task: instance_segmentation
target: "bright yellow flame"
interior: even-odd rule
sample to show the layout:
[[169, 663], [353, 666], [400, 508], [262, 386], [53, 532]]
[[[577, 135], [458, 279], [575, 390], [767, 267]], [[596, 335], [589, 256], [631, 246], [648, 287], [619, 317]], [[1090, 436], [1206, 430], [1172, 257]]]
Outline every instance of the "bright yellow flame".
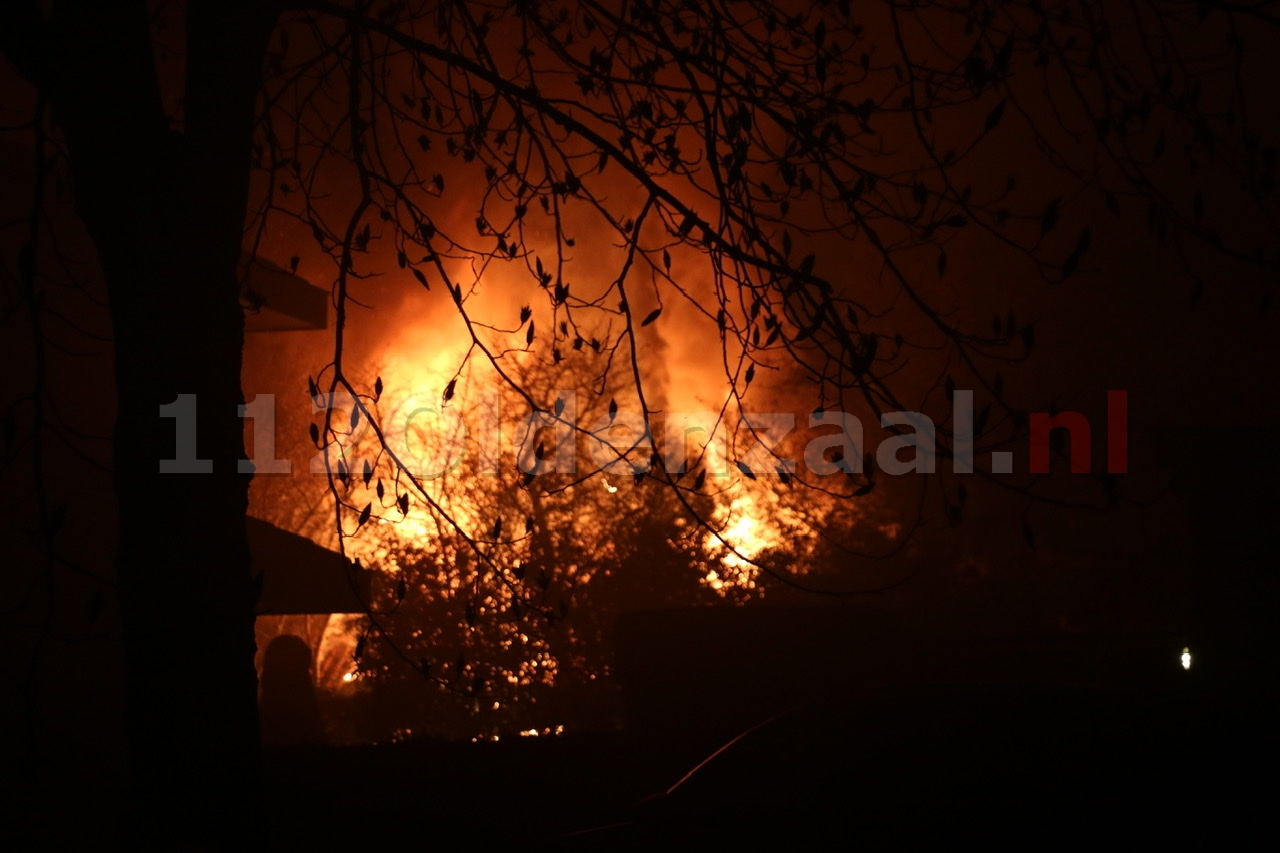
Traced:
[[762, 552], [780, 543], [781, 537], [776, 528], [769, 524], [756, 499], [748, 494], [741, 494], [716, 509], [713, 520], [718, 533], [710, 532], [704, 537], [703, 544], [708, 553], [723, 552], [719, 562], [725, 571], [710, 569], [702, 580], [714, 590], [724, 594], [730, 585], [755, 590], [759, 568], [752, 563]]
[[1189, 670], [1192, 663], [1192, 656], [1188, 648], [1184, 647], [1180, 657], [1182, 668], [1185, 670]]
[[773, 543], [762, 523], [750, 514], [755, 502], [738, 499], [733, 502], [730, 512], [738, 511], [737, 519], [721, 532], [721, 537], [732, 545], [737, 553], [730, 552], [723, 560], [725, 565], [738, 568], [747, 565], [741, 558], [751, 559]]

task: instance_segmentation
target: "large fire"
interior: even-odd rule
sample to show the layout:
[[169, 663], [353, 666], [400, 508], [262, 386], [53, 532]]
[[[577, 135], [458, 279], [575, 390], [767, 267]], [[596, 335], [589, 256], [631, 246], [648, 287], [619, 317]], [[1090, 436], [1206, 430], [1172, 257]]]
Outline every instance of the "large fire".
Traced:
[[[535, 346], [511, 348], [512, 327], [521, 328], [521, 290], [494, 268], [468, 280], [469, 266], [459, 263], [452, 273], [466, 283], [471, 328], [461, 321], [451, 299], [407, 280], [394, 293], [396, 323], [378, 327], [378, 345], [362, 349], [361, 371], [367, 391], [356, 427], [344, 429], [356, 402], [335, 400], [336, 413], [315, 412], [341, 426], [326, 449], [330, 471], [340, 472], [332, 495], [344, 502], [342, 547], [348, 556], [379, 572], [381, 591], [369, 618], [333, 615], [324, 632], [316, 675], [323, 686], [339, 693], [365, 690], [374, 678], [409, 662], [446, 689], [474, 692], [473, 711], [496, 715], [567, 676], [590, 681], [608, 675], [608, 660], [589, 648], [601, 630], [564, 615], [596, 607], [605, 623], [629, 603], [610, 590], [644, 583], [637, 554], [663, 539], [655, 559], [670, 562], [690, 579], [684, 598], [740, 603], [765, 597], [771, 573], [802, 574], [814, 549], [811, 522], [795, 506], [798, 499], [815, 506], [819, 496], [798, 497], [793, 482], [770, 475], [779, 462], [767, 455], [751, 457], [747, 476], [734, 458], [752, 442], [738, 412], [724, 407], [730, 388], [722, 358], [691, 359], [689, 337], [706, 336], [705, 318], [669, 305], [669, 325], [644, 331], [653, 338], [642, 363], [601, 368], [604, 357], [584, 350], [557, 362]], [[666, 455], [664, 423], [683, 411], [701, 425], [684, 436], [691, 471], [672, 479], [648, 466], [654, 449]], [[529, 308], [526, 323], [552, 325], [550, 312]], [[651, 409], [648, 425], [639, 409], [638, 378]], [[398, 652], [369, 655], [378, 641], [392, 642]], [[646, 425], [655, 437], [652, 449], [643, 439]], [[672, 480], [682, 499], [671, 499]], [[668, 468], [679, 452], [662, 459]]]
[[[312, 360], [311, 375], [322, 397], [336, 391], [329, 410], [314, 413], [337, 543], [348, 556], [381, 573], [381, 592], [367, 620], [333, 618], [328, 647], [347, 649], [354, 662], [328, 684], [338, 690], [359, 690], [374, 676], [408, 666], [441, 687], [470, 696], [474, 710], [494, 711], [568, 677], [596, 681], [610, 673], [606, 643], [613, 618], [626, 607], [756, 600], [767, 594], [767, 576], [804, 574], [813, 547], [812, 524], [794, 505], [826, 498], [799, 494], [766, 457], [741, 468], [745, 408], [792, 410], [813, 401], [789, 399], [785, 353], [770, 363], [768, 319], [785, 314], [787, 306], [727, 295], [704, 250], [670, 240], [672, 212], [653, 209], [646, 225], [630, 219], [645, 203], [637, 187], [611, 180], [606, 197], [558, 197], [554, 206], [519, 203], [517, 216], [480, 189], [491, 184], [480, 163], [449, 163], [448, 186], [475, 189], [467, 203], [445, 202], [436, 189], [414, 186], [381, 200], [384, 217], [366, 216], [354, 264], [360, 275], [345, 277], [339, 257], [336, 293], [348, 287], [341, 347]], [[669, 430], [683, 412], [703, 425], [668, 453]], [[338, 165], [330, 178], [335, 219], [350, 215]], [[529, 186], [556, 175], [525, 174]], [[428, 167], [406, 158], [405, 173]]]

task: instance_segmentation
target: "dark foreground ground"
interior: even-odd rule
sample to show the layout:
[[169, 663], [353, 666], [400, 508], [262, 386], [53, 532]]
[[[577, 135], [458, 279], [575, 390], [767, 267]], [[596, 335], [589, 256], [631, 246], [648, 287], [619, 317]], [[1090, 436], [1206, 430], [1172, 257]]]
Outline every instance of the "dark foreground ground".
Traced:
[[870, 841], [876, 848], [926, 840], [970, 838], [1017, 847], [1114, 841], [1208, 844], [1272, 838], [1276, 771], [1274, 692], [1248, 687], [1209, 690], [1189, 688], [1098, 689], [953, 685], [892, 688], [806, 704], [745, 735], [676, 786], [676, 782], [729, 739], [710, 721], [644, 733], [523, 738], [495, 743], [410, 742], [381, 746], [278, 752], [269, 755], [270, 840], [283, 849], [431, 849], [446, 845], [571, 850], [664, 849], [690, 839], [768, 849], [833, 849]]

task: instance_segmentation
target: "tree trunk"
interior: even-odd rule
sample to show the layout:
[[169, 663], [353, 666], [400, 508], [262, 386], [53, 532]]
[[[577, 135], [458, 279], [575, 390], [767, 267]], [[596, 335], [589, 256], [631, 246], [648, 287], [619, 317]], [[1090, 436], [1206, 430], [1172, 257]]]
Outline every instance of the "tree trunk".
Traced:
[[[249, 475], [237, 472], [243, 449], [240, 376], [244, 327], [237, 274], [247, 202], [253, 124], [264, 49], [275, 15], [254, 2], [190, 2], [187, 11], [187, 65], [183, 127], [171, 130], [160, 99], [145, 5], [90, 2], [57, 4], [55, 18], [39, 25], [46, 40], [39, 65], [22, 69], [49, 99], [70, 151], [78, 209], [97, 245], [114, 323], [118, 410], [114, 457], [121, 532], [118, 573], [128, 671], [127, 719], [132, 797], [125, 842], [130, 849], [223, 843], [240, 848], [252, 846], [258, 798], [259, 751], [253, 621], [255, 600], [245, 528]], [[179, 395], [196, 395], [197, 458], [212, 460], [211, 472], [158, 474], [159, 460], [175, 458], [175, 421], [156, 414]]]

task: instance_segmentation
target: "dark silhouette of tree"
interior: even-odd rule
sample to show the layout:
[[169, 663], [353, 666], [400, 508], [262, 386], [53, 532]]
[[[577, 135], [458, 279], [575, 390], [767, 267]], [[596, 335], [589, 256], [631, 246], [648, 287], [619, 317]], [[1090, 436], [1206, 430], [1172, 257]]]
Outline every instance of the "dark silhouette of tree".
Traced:
[[[494, 470], [482, 451], [488, 437], [428, 428], [400, 445], [414, 458], [407, 467], [419, 473], [434, 465], [428, 487], [431, 503], [400, 512], [386, 484], [403, 474], [374, 437], [344, 448], [348, 458], [370, 458], [369, 475], [337, 480], [341, 503], [353, 509], [374, 503], [378, 515], [346, 544], [361, 560], [389, 572], [370, 609], [352, 673], [362, 689], [398, 694], [393, 711], [400, 721], [382, 729], [473, 736], [480, 732], [529, 728], [529, 720], [552, 714], [550, 690], [578, 700], [605, 687], [611, 668], [611, 625], [620, 612], [676, 602], [714, 601], [719, 597], [705, 579], [715, 559], [703, 550], [706, 533], [668, 490], [646, 488], [629, 457], [643, 434], [609, 418], [611, 393], [579, 396], [574, 390], [592, 385], [583, 362], [544, 363], [527, 358], [507, 366], [521, 391], [539, 400], [561, 399], [578, 423], [604, 425], [591, 436], [575, 433], [548, 416], [521, 415], [523, 401], [514, 390], [481, 400], [454, 398], [472, 426], [482, 420], [480, 409], [489, 405], [522, 464], [511, 471]], [[390, 391], [370, 408], [378, 423], [405, 428], [407, 411], [424, 400], [393, 401]], [[556, 461], [594, 457], [613, 464], [583, 473], [553, 467]], [[598, 708], [583, 706], [566, 716], [565, 699], [550, 726], [580, 723]]]
[[[113, 325], [117, 414], [112, 458], [119, 511], [118, 587], [128, 659], [129, 728], [141, 844], [242, 834], [254, 813], [257, 748], [253, 638], [254, 587], [242, 525], [249, 482], [241, 427], [242, 251], [286, 250], [330, 259], [336, 320], [333, 357], [311, 394], [350, 394], [355, 408], [327, 410], [316, 445], [340, 447], [362, 421], [384, 438], [375, 410], [382, 384], [356, 385], [351, 318], [372, 276], [397, 273], [442, 296], [463, 320], [470, 343], [457, 370], [475, 360], [554, 423], [568, 420], [520, 385], [513, 350], [552, 362], [583, 360], [653, 427], [664, 402], [645, 353], [675, 326], [704, 337], [727, 382], [727, 423], [741, 425], [767, 374], [787, 368], [811, 411], [923, 410], [961, 381], [976, 389], [980, 441], [1003, 442], [1019, 434], [1026, 417], [1005, 391], [1001, 371], [1034, 348], [1034, 329], [1000, 306], [984, 306], [981, 324], [946, 308], [936, 295], [959, 235], [1060, 283], [1086, 263], [1099, 209], [1145, 217], [1153, 239], [1187, 256], [1195, 299], [1196, 243], [1258, 275], [1242, 289], [1266, 307], [1275, 273], [1274, 146], [1267, 120], [1252, 110], [1249, 42], [1275, 26], [1265, 4], [1042, 2], [821, 3], [781, 8], [762, 2], [257, 3], [231, 1], [167, 9], [170, 27], [157, 41], [144, 4], [14, 3], [0, 15], [0, 51], [37, 95], [14, 131], [34, 136], [38, 185], [26, 235], [6, 269], [6, 310], [23, 310], [44, 347], [39, 204], [50, 167], [65, 160], [77, 211], [97, 248]], [[460, 519], [407, 464], [387, 454], [383, 500], [348, 503], [350, 481], [364, 476], [328, 453], [338, 530], [349, 534], [410, 502], [427, 504], [488, 571], [499, 571], [497, 518]], [[621, 449], [636, 473], [705, 522], [698, 459], [683, 472], [649, 445]], [[855, 501], [876, 484], [874, 470], [838, 482], [797, 471], [788, 484]], [[194, 457], [155, 409], [196, 397]], [[45, 552], [54, 553], [54, 507], [40, 506]], [[966, 492], [952, 481], [942, 491], [948, 512], [958, 517]], [[485, 309], [487, 281], [517, 296]], [[23, 429], [39, 437], [48, 419], [23, 409]], [[155, 476], [157, 459], [184, 459], [184, 472]], [[527, 537], [555, 536], [534, 514]], [[945, 421], [938, 428], [941, 456], [954, 440]], [[166, 39], [181, 46], [163, 63]], [[1007, 161], [1032, 155], [1024, 171]]]

